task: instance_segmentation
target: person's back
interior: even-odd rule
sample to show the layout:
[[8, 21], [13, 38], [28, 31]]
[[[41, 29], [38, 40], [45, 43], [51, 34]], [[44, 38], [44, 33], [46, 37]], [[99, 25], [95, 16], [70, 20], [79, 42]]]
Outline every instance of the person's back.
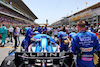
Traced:
[[47, 34], [47, 24], [44, 28], [43, 26], [43, 34]]
[[28, 51], [28, 47], [30, 43], [30, 39], [31, 39], [33, 35], [33, 31], [34, 25], [30, 25], [32, 26], [28, 28], [26, 32], [26, 35], [24, 41], [23, 40], [21, 46], [22, 44], [22, 47], [26, 50], [24, 51]]
[[32, 30], [30, 26], [26, 31], [26, 35], [25, 37], [27, 40], [27, 38], [29, 39], [33, 36], [31, 36], [33, 33], [33, 28]]
[[18, 35], [20, 33], [20, 29], [21, 28], [17, 27]]
[[48, 32], [52, 29], [50, 27], [47, 27], [47, 32]]
[[71, 28], [73, 32], [74, 30], [75, 32], [75, 27], [74, 26]]
[[54, 35], [57, 35], [58, 33], [58, 29], [56, 27], [54, 30]]
[[[7, 31], [8, 31], [5, 26], [4, 23], [3, 25], [0, 29], [0, 32], [2, 36], [2, 40], [0, 44], [0, 46], [3, 46], [3, 48], [5, 44], [5, 40], [7, 36]], [[4, 43], [4, 45], [1, 44]]]
[[15, 46], [14, 46], [16, 49], [17, 45], [17, 35], [18, 37], [17, 33], [17, 31], [18, 33], [17, 28], [14, 28], [13, 32], [13, 36], [15, 41]]
[[71, 32], [68, 37], [70, 38], [70, 40], [77, 34], [75, 32]]
[[[87, 31], [88, 32], [85, 31], [83, 32], [81, 32], [77, 33], [77, 34], [74, 38], [75, 42], [77, 39], [76, 46], [79, 51], [77, 51], [77, 53], [81, 53], [79, 52], [82, 51], [82, 54], [93, 54], [94, 53], [94, 49], [97, 49], [95, 48], [96, 44], [98, 44], [96, 40], [99, 40], [97, 39], [95, 34]], [[72, 43], [73, 43], [73, 42], [72, 41]], [[79, 43], [79, 44], [78, 45], [78, 43]], [[80, 50], [80, 48], [81, 48], [81, 49]]]
[[9, 30], [9, 32], [13, 32], [13, 28], [11, 27], [7, 30]]
[[62, 39], [68, 35], [64, 32], [62, 31], [61, 31], [59, 33], [58, 31], [58, 36], [59, 34], [62, 40], [64, 40]]
[[58, 32], [57, 26], [54, 30], [54, 40], [55, 38], [56, 36], [57, 38]]
[[71, 27], [69, 28], [68, 29], [68, 33], [69, 35], [72, 31]]
[[3, 25], [0, 29], [0, 33], [2, 34], [6, 34], [7, 32], [7, 30], [5, 26]]
[[77, 27], [75, 27], [75, 31], [77, 34], [78, 30]]
[[64, 27], [63, 26], [63, 31], [66, 32], [66, 28]]
[[18, 30], [17, 32], [17, 28], [14, 28], [13, 33], [13, 37], [17, 36], [14, 34], [16, 33], [17, 35]]
[[[9, 30], [9, 33], [10, 41], [13, 42], [12, 39], [13, 33], [13, 29], [14, 31], [13, 27], [11, 27], [7, 30]], [[7, 43], [9, 42], [8, 40]]]
[[95, 52], [96, 49], [98, 52], [99, 48], [99, 42], [97, 36], [96, 37], [95, 33], [90, 32], [86, 31], [85, 21], [78, 21], [77, 23], [77, 27], [79, 31], [79, 33], [77, 33], [77, 34], [73, 39], [71, 42], [71, 52], [74, 53], [80, 54], [81, 55], [77, 55], [77, 66], [80, 67], [90, 67], [88, 66], [92, 67], [95, 67], [93, 62], [93, 58], [94, 56], [93, 55]]
[[3, 25], [2, 28], [6, 29], [5, 25], [4, 27]]
[[68, 42], [69, 42], [67, 38], [67, 34], [65, 32], [61, 31], [57, 33], [59, 34], [57, 36], [59, 40], [59, 44], [61, 48], [60, 49], [61, 51], [66, 50], [64, 51], [68, 51]]
[[20, 43], [20, 38], [19, 37], [20, 33], [20, 29], [21, 28], [17, 27], [17, 35], [19, 36], [17, 36], [19, 44], [18, 45], [19, 47]]
[[95, 30], [93, 26], [94, 25], [91, 25], [90, 30], [91, 32], [95, 32]]
[[41, 33], [42, 31], [41, 27], [39, 26], [38, 28], [38, 32]]

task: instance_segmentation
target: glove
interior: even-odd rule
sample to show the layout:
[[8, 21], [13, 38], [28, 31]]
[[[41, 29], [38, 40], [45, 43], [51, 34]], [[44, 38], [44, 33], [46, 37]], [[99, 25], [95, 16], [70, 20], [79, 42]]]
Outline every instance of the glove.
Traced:
[[43, 32], [40, 33], [43, 34]]
[[69, 41], [68, 40], [64, 40], [64, 44], [67, 45], [68, 45]]
[[93, 61], [95, 65], [99, 63], [99, 56], [98, 58], [97, 54], [94, 53], [93, 57]]

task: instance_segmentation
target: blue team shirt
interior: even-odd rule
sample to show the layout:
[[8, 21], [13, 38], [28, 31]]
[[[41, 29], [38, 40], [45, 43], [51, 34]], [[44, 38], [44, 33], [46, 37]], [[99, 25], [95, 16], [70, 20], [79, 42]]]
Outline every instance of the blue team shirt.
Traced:
[[15, 32], [17, 35], [17, 32], [13, 31], [13, 35], [15, 38]]
[[77, 33], [77, 34], [73, 39], [71, 42], [71, 52], [75, 53], [79, 53], [82, 52], [84, 54], [92, 54], [96, 51], [94, 50], [99, 50], [99, 42], [97, 37], [94, 33], [90, 32], [81, 32]]
[[44, 27], [43, 30], [45, 33], [47, 31], [47, 27]]
[[75, 32], [71, 32], [69, 35], [70, 38], [72, 38], [77, 34]]
[[91, 32], [95, 32], [95, 29], [94, 28], [90, 28]]
[[24, 41], [23, 39], [21, 46], [22, 44], [22, 47], [26, 50], [24, 51], [28, 51], [28, 46], [30, 43], [30, 39], [32, 38], [33, 32], [33, 30], [30, 26], [26, 31], [26, 35]]
[[30, 26], [26, 31], [26, 35], [25, 39], [27, 37], [31, 38], [33, 34], [33, 30]]
[[58, 39], [61, 39], [61, 46], [60, 44], [61, 49], [65, 49], [68, 50], [68, 45], [66, 45], [64, 44], [64, 40], [67, 40], [67, 34], [65, 32], [61, 31], [57, 33], [59, 34], [57, 35]]
[[41, 27], [38, 27], [38, 32], [41, 33], [41, 29], [42, 31]]

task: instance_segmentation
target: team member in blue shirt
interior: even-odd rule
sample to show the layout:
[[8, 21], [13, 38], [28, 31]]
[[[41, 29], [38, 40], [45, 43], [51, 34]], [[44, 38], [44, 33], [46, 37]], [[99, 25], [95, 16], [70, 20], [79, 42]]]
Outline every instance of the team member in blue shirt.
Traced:
[[[97, 36], [93, 33], [89, 32], [84, 29], [86, 29], [85, 26], [85, 22], [83, 21], [78, 21], [77, 25], [78, 27], [79, 33], [77, 33], [75, 37], [72, 39], [71, 44], [71, 52], [81, 54], [79, 53], [84, 54], [81, 56], [77, 56], [77, 66], [80, 67], [94, 67], [93, 59], [93, 55], [95, 51], [96, 50], [100, 49], [98, 48], [99, 46], [99, 42]], [[87, 55], [88, 56], [83, 57], [83, 55]]]
[[73, 37], [76, 35], [75, 31], [73, 31], [68, 35], [70, 36], [68, 36], [70, 40], [74, 38]]
[[38, 27], [38, 31], [41, 35], [42, 30], [40, 26]]
[[90, 31], [94, 33], [95, 32], [95, 28], [94, 30], [93, 25], [91, 25], [90, 30]]
[[30, 43], [30, 39], [32, 38], [34, 25], [30, 25], [32, 26], [27, 29], [25, 38], [23, 42], [22, 43], [22, 47], [26, 50], [24, 51], [28, 51], [28, 47]]
[[69, 40], [67, 39], [67, 35], [64, 31], [63, 33], [63, 28], [60, 28], [60, 31], [59, 31], [57, 36], [59, 40], [60, 50], [60, 51], [64, 51], [62, 50], [67, 51], [68, 51]]
[[46, 24], [44, 28], [43, 26], [43, 34], [47, 34], [47, 26]]

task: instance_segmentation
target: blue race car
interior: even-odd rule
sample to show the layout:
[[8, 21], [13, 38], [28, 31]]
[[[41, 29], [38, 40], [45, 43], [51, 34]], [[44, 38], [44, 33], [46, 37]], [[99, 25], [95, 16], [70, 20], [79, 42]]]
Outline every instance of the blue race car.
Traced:
[[[49, 36], [45, 34], [38, 34], [34, 36], [31, 40], [31, 42], [28, 48], [28, 52], [24, 51], [19, 52], [15, 52], [15, 50], [13, 50], [13, 51], [9, 53], [9, 57], [8, 55], [3, 62], [2, 61], [1, 67], [71, 67], [69, 66], [75, 67], [71, 65], [75, 65], [73, 64], [72, 63], [73, 59], [72, 58], [72, 53], [62, 52], [60, 52], [59, 45], [57, 45], [57, 43]], [[25, 44], [24, 41], [25, 43], [25, 39], [21, 42], [24, 43], [22, 46], [24, 48], [25, 48]]]
[[33, 41], [33, 43], [29, 45], [28, 51], [31, 52], [58, 52], [59, 51], [57, 43], [55, 43], [55, 41], [49, 36], [45, 34], [39, 34], [35, 36], [34, 35], [33, 40], [35, 39], [35, 41]]

